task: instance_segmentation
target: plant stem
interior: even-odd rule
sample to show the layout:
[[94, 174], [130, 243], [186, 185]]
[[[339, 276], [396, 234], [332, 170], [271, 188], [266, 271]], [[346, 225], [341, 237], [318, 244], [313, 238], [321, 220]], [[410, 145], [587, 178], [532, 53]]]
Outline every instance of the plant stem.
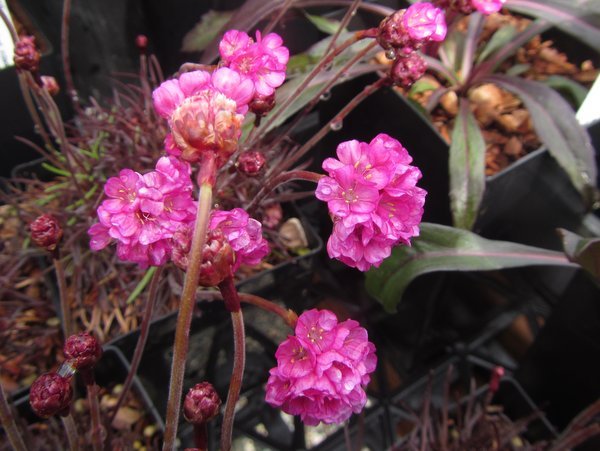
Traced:
[[94, 374], [92, 369], [87, 369], [81, 371], [81, 372], [86, 388], [91, 418], [91, 438], [93, 451], [103, 451], [102, 426], [100, 416], [100, 409], [98, 399], [98, 386], [95, 382]]
[[63, 7], [61, 29], [61, 49], [62, 63], [67, 92], [76, 110], [80, 110], [78, 99], [78, 95], [74, 85], [70, 66], [69, 37], [70, 25], [69, 21], [71, 9], [72, 0], [63, 0]]
[[[212, 200], [212, 189], [214, 181], [210, 180], [203, 180], [200, 185], [197, 213], [193, 235], [188, 268], [186, 273], [176, 328], [171, 373], [171, 377], [167, 407], [165, 436], [163, 446], [164, 451], [174, 451], [180, 410], [185, 366], [189, 342], [189, 331], [194, 307], [202, 260], [202, 253], [206, 238], [206, 233]], [[214, 163], [212, 167], [214, 173]]]
[[208, 450], [208, 431], [207, 424], [208, 423], [204, 422], [200, 424], [193, 424], [194, 436], [194, 441], [197, 451], [204, 451]]
[[6, 433], [9, 442], [15, 451], [27, 451], [24, 441], [16, 424], [5, 395], [5, 393], [1, 383], [0, 384], [0, 422]]
[[291, 329], [295, 329], [298, 318], [297, 314], [290, 309], [286, 309], [268, 300], [256, 295], [243, 293], [239, 293], [239, 297], [241, 301], [255, 306], [276, 314], [282, 318]]
[[293, 180], [303, 180], [307, 181], [318, 182], [324, 175], [315, 173], [310, 171], [298, 170], [281, 173], [267, 181], [246, 208], [246, 209], [251, 216], [260, 203], [260, 201], [274, 189], [278, 186]]
[[62, 323], [63, 335], [65, 340], [72, 335], [71, 326], [72, 328], [72, 322], [69, 302], [68, 299], [68, 293], [65, 274], [63, 266], [57, 251], [53, 259], [53, 263], [58, 284], [58, 288], [62, 318]]
[[78, 435], [76, 426], [73, 418], [70, 412], [67, 416], [61, 417], [61, 419], [66, 435], [70, 451], [76, 451], [79, 449], [78, 444]]
[[154, 273], [151, 280], [147, 304], [144, 313], [140, 330], [140, 336], [139, 336], [128, 373], [118, 400], [109, 420], [108, 424], [112, 424], [119, 409], [123, 403], [136, 375], [143, 353], [147, 340], [154, 308], [156, 303], [159, 283], [162, 272], [164, 267], [158, 267]]

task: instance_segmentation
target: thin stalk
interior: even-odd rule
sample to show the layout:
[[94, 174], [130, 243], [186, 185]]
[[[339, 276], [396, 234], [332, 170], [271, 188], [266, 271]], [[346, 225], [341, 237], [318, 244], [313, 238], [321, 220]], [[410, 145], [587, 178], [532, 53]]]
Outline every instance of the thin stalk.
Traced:
[[34, 123], [36, 130], [42, 138], [47, 149], [53, 149], [52, 142], [36, 108], [33, 102], [30, 91], [28, 87], [27, 81], [25, 79], [25, 74], [18, 74], [19, 86], [26, 106], [31, 118]]
[[244, 293], [239, 293], [240, 301], [245, 303], [250, 304], [280, 316], [291, 329], [295, 329], [298, 318], [297, 314], [290, 309], [286, 309], [268, 300], [256, 295]]
[[194, 441], [197, 451], [208, 451], [208, 433], [207, 422], [202, 423], [193, 425], [194, 435]]
[[358, 94], [335, 116], [301, 147], [294, 154], [288, 161], [290, 165], [296, 162], [305, 154], [330, 131], [335, 124], [341, 124], [345, 117], [364, 100], [388, 82], [386, 78], [380, 78], [379, 80], [367, 86]]
[[9, 443], [10, 443], [15, 451], [27, 451], [24, 441], [16, 424], [5, 395], [5, 393], [1, 383], [0, 384], [0, 423], [4, 429], [8, 438]]
[[359, 4], [360, 4], [361, 0], [354, 0], [350, 6], [347, 10], [338, 27], [335, 33], [332, 35], [331, 40], [324, 54], [327, 54], [333, 47], [343, 29], [347, 26], [351, 19], [355, 14]]
[[123, 403], [128, 392], [132, 384], [140, 363], [147, 340], [154, 309], [156, 303], [159, 283], [162, 272], [164, 267], [158, 267], [154, 273], [150, 285], [147, 304], [144, 313], [140, 330], [140, 336], [139, 336], [128, 373], [118, 400], [109, 420], [108, 424], [112, 424], [119, 409]]
[[72, 335], [72, 321], [69, 302], [68, 301], [68, 293], [65, 274], [63, 266], [57, 252], [53, 259], [53, 263], [58, 284], [58, 288], [62, 318], [62, 323], [63, 335], [65, 340]]
[[70, 412], [67, 416], [61, 417], [62, 423], [65, 430], [69, 448], [70, 451], [76, 451], [79, 449], [78, 442], [78, 435], [76, 426], [73, 418]]
[[100, 408], [98, 400], [98, 396], [99, 388], [95, 381], [94, 373], [92, 369], [87, 369], [80, 372], [86, 386], [87, 395], [91, 418], [91, 433], [92, 447], [93, 451], [103, 451], [102, 427], [100, 413]]
[[285, 2], [279, 10], [277, 14], [267, 25], [262, 31], [264, 35], [270, 33], [275, 26], [294, 2], [296, 0], [286, 0]]
[[303, 180], [307, 181], [318, 182], [323, 176], [322, 174], [318, 174], [310, 171], [298, 170], [294, 170], [292, 171], [284, 172], [266, 181], [266, 182], [257, 194], [248, 205], [246, 209], [251, 215], [266, 195], [267, 195], [278, 186], [293, 180]]
[[[323, 70], [333, 62], [334, 58], [340, 54], [352, 45], [360, 40], [371, 36], [363, 30], [355, 33], [349, 38], [321, 59], [321, 60], [305, 78], [296, 90], [297, 93], [304, 91], [313, 79]], [[260, 132], [250, 141], [249, 139], [246, 147], [250, 148], [267, 132], [269, 128], [274, 122], [290, 105], [294, 101], [295, 96], [291, 94], [260, 128]]]
[[63, 0], [63, 7], [61, 27], [61, 49], [62, 63], [65, 80], [67, 91], [74, 107], [79, 111], [80, 109], [78, 95], [73, 80], [71, 71], [70, 60], [69, 45], [70, 17], [72, 1], [70, 0]]
[[233, 424], [234, 421], [235, 407], [240, 395], [245, 364], [245, 336], [242, 310], [231, 312], [231, 316], [234, 336], [234, 360], [233, 369], [226, 402], [221, 432], [221, 451], [228, 451], [231, 449]]
[[5, 24], [10, 34], [14, 44], [15, 43], [19, 40], [19, 37], [15, 27], [14, 26], [10, 17], [9, 14], [6, 13], [2, 7], [0, 7], [0, 17]]
[[212, 201], [212, 187], [214, 182], [208, 181], [203, 181], [200, 185], [197, 213], [194, 229], [190, 254], [190, 260], [184, 283], [177, 321], [174, 345], [169, 392], [166, 417], [166, 427], [163, 447], [164, 451], [174, 451], [181, 403], [186, 356], [189, 344], [189, 330], [195, 303], [196, 291], [198, 284], [202, 259], [202, 253], [206, 238], [206, 233]]

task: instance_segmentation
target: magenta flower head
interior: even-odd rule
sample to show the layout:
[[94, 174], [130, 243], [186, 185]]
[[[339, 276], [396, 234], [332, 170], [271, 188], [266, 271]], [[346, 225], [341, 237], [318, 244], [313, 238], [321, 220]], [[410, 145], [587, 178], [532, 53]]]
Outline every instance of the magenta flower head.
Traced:
[[479, 12], [485, 15], [489, 15], [490, 14], [495, 13], [501, 10], [506, 0], [471, 0], [472, 6]]
[[252, 40], [244, 31], [230, 30], [225, 33], [220, 43], [219, 48], [223, 65], [236, 71], [244, 77], [252, 81], [256, 94], [261, 97], [267, 97], [272, 95], [275, 89], [282, 85], [285, 79], [287, 65], [289, 58], [289, 51], [283, 44], [282, 38], [275, 33], [270, 33], [263, 37], [259, 31], [256, 32], [256, 41]]
[[156, 111], [169, 122], [171, 133], [167, 149], [169, 153], [191, 163], [198, 162], [206, 151], [216, 154], [218, 166], [224, 164], [237, 147], [244, 115], [248, 110], [248, 104], [254, 96], [254, 86], [251, 80], [245, 79], [236, 71], [223, 67], [211, 73], [204, 71], [194, 71], [181, 74], [179, 78], [163, 82], [153, 93], [153, 100]]
[[220, 229], [226, 237], [235, 253], [235, 263], [233, 267], [233, 271], [237, 270], [241, 264], [252, 265], [258, 264], [270, 251], [268, 243], [262, 236], [262, 227], [260, 222], [252, 218], [241, 208], [236, 208], [230, 211], [218, 210], [213, 210], [210, 220], [209, 229]]
[[122, 170], [118, 177], [112, 177], [105, 184], [104, 191], [108, 199], [104, 200], [97, 210], [99, 221], [87, 230], [91, 238], [90, 245], [91, 249], [97, 251], [109, 245], [113, 240], [117, 242], [117, 253], [120, 259], [137, 263], [142, 267], [163, 265], [171, 256], [171, 238], [178, 229], [195, 221], [196, 204], [192, 197], [192, 184], [190, 176], [191, 170], [189, 164], [174, 157], [163, 157], [157, 161], [156, 170], [143, 175], [129, 169]]
[[183, 409], [184, 416], [187, 421], [193, 424], [204, 424], [218, 415], [221, 402], [221, 400], [213, 385], [207, 382], [202, 382], [197, 384], [189, 390], [184, 400]]
[[336, 316], [330, 311], [312, 309], [299, 316], [294, 335], [282, 342], [276, 351], [277, 367], [271, 369], [266, 388], [266, 401], [273, 406], [282, 408], [284, 412], [294, 415], [299, 415], [305, 424], [314, 426], [322, 422], [328, 424], [340, 423], [347, 420], [353, 413], [360, 413], [368, 399], [363, 388], [370, 382], [370, 375], [376, 367], [375, 347], [368, 339], [367, 331], [354, 320], [348, 320], [338, 323]]
[[390, 78], [394, 85], [405, 88], [409, 88], [411, 86], [424, 75], [427, 69], [427, 65], [423, 58], [418, 53], [414, 52], [404, 56], [397, 57], [391, 68], [390, 74]]
[[29, 229], [31, 233], [31, 240], [37, 245], [50, 251], [54, 251], [63, 235], [63, 231], [57, 219], [52, 214], [43, 214], [29, 224]]
[[63, 350], [65, 357], [72, 362], [70, 362], [75, 369], [80, 370], [85, 370], [93, 368], [101, 358], [103, 352], [100, 344], [96, 338], [89, 333], [84, 332], [79, 334], [71, 335], [65, 342]]
[[444, 11], [434, 6], [431, 3], [424, 2], [413, 4], [407, 8], [403, 18], [403, 25], [411, 38], [416, 41], [443, 41], [447, 33], [447, 29]]
[[56, 414], [67, 415], [69, 411], [69, 407], [72, 400], [73, 394], [71, 383], [71, 378], [67, 378], [55, 373], [45, 373], [38, 377], [31, 385], [29, 399], [31, 407], [35, 414], [43, 418], [48, 418]]
[[379, 266], [383, 260], [390, 255], [392, 247], [400, 243], [409, 245], [411, 237], [418, 236], [426, 192], [415, 185], [421, 177], [419, 169], [410, 165], [412, 159], [404, 147], [396, 140], [385, 134], [379, 134], [369, 143], [354, 141], [342, 142], [337, 149], [337, 155], [339, 159], [329, 158], [323, 162], [323, 167], [330, 175], [319, 180], [315, 194], [318, 199], [327, 202], [329, 211], [334, 223], [333, 231], [327, 245], [329, 256], [365, 272], [372, 266]]

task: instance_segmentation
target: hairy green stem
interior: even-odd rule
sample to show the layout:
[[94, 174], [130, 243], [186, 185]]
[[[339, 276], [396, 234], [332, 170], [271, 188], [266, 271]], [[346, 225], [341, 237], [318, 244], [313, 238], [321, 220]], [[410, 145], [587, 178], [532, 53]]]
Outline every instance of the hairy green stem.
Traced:
[[6, 398], [4, 390], [0, 382], [0, 422], [6, 433], [9, 442], [15, 451], [27, 451], [27, 449], [15, 421]]
[[163, 445], [163, 450], [168, 451], [174, 450], [180, 411], [183, 386], [183, 382], [186, 359], [189, 343], [189, 332], [196, 296], [202, 259], [202, 252], [206, 238], [206, 233], [212, 200], [212, 189], [213, 185], [211, 180], [201, 181], [200, 187], [197, 214], [193, 235], [188, 268], [186, 273], [177, 321], [174, 345], [168, 401], [167, 406], [165, 435]]

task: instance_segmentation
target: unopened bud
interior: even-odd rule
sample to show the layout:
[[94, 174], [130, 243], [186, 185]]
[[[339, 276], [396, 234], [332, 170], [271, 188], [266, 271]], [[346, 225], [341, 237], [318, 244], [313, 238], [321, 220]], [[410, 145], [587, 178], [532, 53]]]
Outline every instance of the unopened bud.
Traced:
[[426, 61], [416, 53], [410, 53], [412, 54], [397, 58], [392, 66], [390, 74], [390, 78], [393, 84], [404, 88], [408, 88], [425, 74], [427, 67]]
[[43, 75], [41, 77], [42, 87], [52, 96], [56, 96], [60, 92], [60, 88], [55, 78], [51, 76], [47, 76]]
[[277, 227], [280, 223], [283, 217], [283, 211], [281, 205], [278, 203], [274, 203], [265, 207], [263, 217], [261, 222], [264, 226], [269, 228], [273, 228]]
[[472, 13], [475, 11], [475, 7], [473, 5], [472, 0], [449, 0], [449, 7], [457, 12], [467, 15]]
[[29, 398], [31, 406], [35, 414], [43, 418], [47, 418], [56, 414], [67, 415], [73, 394], [71, 384], [71, 379], [63, 377], [55, 373], [45, 373], [38, 377], [31, 386]]
[[31, 233], [31, 238], [34, 243], [39, 246], [45, 248], [49, 251], [54, 251], [63, 234], [63, 232], [56, 218], [49, 214], [45, 214], [36, 218], [36, 219], [28, 225]]
[[100, 344], [94, 336], [85, 332], [70, 336], [66, 341], [63, 350], [66, 358], [70, 360], [73, 366], [78, 370], [84, 370], [93, 368], [102, 356], [102, 348]]
[[401, 9], [383, 19], [378, 28], [377, 41], [382, 48], [386, 49], [399, 49], [407, 47], [411, 47], [412, 40], [403, 25], [403, 19], [406, 9]]
[[266, 162], [264, 155], [260, 152], [256, 151], [249, 151], [241, 154], [238, 158], [236, 164], [238, 171], [245, 175], [253, 177], [258, 175], [264, 166]]
[[35, 45], [35, 38], [32, 36], [23, 36], [15, 43], [14, 56], [14, 62], [17, 69], [25, 71], [34, 72], [32, 73], [38, 72], [41, 56]]
[[496, 393], [494, 392], [498, 391], [502, 376], [503, 377], [505, 373], [505, 372], [504, 368], [500, 366], [496, 366], [492, 371], [492, 373], [489, 384], [489, 391], [492, 393]]
[[192, 424], [200, 424], [205, 423], [218, 415], [221, 401], [213, 385], [207, 382], [203, 382], [197, 384], [189, 390], [184, 400], [183, 411], [185, 419]]
[[252, 113], [259, 117], [263, 117], [271, 111], [274, 107], [276, 103], [275, 100], [275, 94], [271, 94], [273, 95], [267, 96], [256, 95], [249, 104], [249, 108]]
[[136, 36], [135, 41], [136, 47], [142, 52], [146, 50], [148, 43], [148, 39], [146, 35], [141, 34]]

